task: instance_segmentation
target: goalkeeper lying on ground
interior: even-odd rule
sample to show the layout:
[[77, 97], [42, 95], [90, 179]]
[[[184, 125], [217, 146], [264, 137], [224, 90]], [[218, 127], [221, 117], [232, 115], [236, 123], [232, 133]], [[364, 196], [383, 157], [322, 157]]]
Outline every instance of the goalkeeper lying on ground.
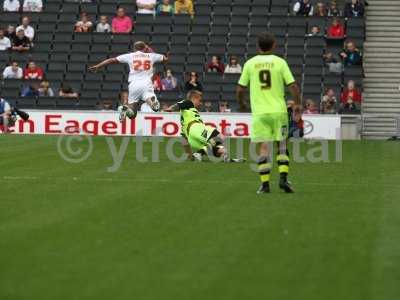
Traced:
[[167, 112], [181, 111], [181, 133], [185, 140], [184, 147], [190, 158], [200, 160], [203, 156], [216, 157], [225, 162], [242, 162], [244, 159], [230, 159], [223, 144], [223, 136], [214, 127], [205, 125], [201, 118], [198, 110], [202, 104], [202, 93], [199, 91], [193, 90], [188, 92], [187, 99], [177, 103], [164, 110]]

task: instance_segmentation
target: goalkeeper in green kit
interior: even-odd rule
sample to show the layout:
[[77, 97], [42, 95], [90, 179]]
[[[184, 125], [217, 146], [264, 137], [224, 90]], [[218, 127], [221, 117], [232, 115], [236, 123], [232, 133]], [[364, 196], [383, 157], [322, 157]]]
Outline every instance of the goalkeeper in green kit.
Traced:
[[199, 160], [204, 156], [211, 156], [216, 157], [225, 162], [243, 162], [243, 159], [230, 159], [223, 144], [223, 137], [218, 130], [213, 127], [204, 124], [201, 118], [198, 110], [202, 104], [202, 93], [196, 90], [188, 91], [187, 99], [177, 103], [164, 110], [165, 112], [181, 111], [181, 132], [186, 142], [184, 145], [186, 151], [190, 157]]
[[245, 63], [241, 77], [238, 83], [237, 92], [237, 99], [242, 110], [247, 110], [247, 105], [245, 99], [246, 88], [250, 88], [250, 100], [252, 115], [252, 119], [251, 138], [252, 142], [260, 144], [258, 162], [258, 170], [261, 181], [261, 185], [257, 193], [270, 193], [270, 177], [272, 162], [269, 146], [272, 142], [277, 142], [278, 146], [277, 162], [280, 175], [279, 188], [288, 193], [293, 193], [294, 191], [288, 180], [289, 166], [289, 153], [287, 147], [287, 142], [289, 131], [289, 120], [288, 111], [285, 100], [285, 87], [287, 87], [291, 93], [296, 105], [291, 114], [301, 114], [300, 103], [300, 91], [290, 70], [286, 61], [272, 53], [275, 47], [276, 41], [272, 34], [265, 32], [258, 35], [258, 44], [259, 54], [249, 60]]

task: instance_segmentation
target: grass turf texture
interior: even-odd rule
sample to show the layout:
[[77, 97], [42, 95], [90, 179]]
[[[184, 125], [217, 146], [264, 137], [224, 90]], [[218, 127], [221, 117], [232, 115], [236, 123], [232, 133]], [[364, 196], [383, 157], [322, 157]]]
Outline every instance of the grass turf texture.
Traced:
[[[114, 173], [105, 172], [112, 162], [105, 138], [95, 138], [93, 155], [80, 165], [63, 162], [56, 150], [57, 137], [29, 136], [0, 136], [1, 159], [0, 234], [0, 299], [234, 299], [364, 299], [400, 299], [400, 187], [400, 144], [384, 142], [344, 142], [343, 147], [343, 163], [293, 163], [291, 176], [297, 194], [287, 195], [278, 191], [276, 170], [272, 181], [273, 193], [269, 195], [255, 195], [259, 180], [246, 164], [170, 163], [162, 152], [160, 163], [139, 163], [134, 160], [134, 144], [130, 145], [121, 169]], [[145, 144], [145, 152], [150, 153], [150, 144]], [[316, 146], [304, 145], [303, 150]]]

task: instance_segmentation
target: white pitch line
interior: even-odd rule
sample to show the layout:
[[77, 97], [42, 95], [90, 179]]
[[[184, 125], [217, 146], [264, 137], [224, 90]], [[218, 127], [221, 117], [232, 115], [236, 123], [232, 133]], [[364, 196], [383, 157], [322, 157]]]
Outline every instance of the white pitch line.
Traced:
[[[4, 176], [0, 177], [0, 181], [39, 181], [43, 180], [50, 181], [69, 181], [88, 182], [92, 181], [101, 182], [125, 182], [130, 183], [134, 182], [151, 183], [175, 183], [177, 180], [155, 178], [151, 179], [135, 178], [130, 179], [118, 178], [105, 178], [61, 177], [49, 177], [27, 176]], [[199, 183], [206, 184], [230, 184], [228, 185], [243, 183], [252, 183], [257, 182], [256, 175], [254, 180], [234, 180], [222, 181], [202, 179], [185, 180], [185, 182], [193, 184]], [[301, 184], [304, 185], [318, 186], [335, 187], [341, 186], [346, 187], [355, 187], [357, 186], [370, 187], [372, 183], [364, 182], [355, 182], [350, 184], [342, 183], [339, 184], [335, 183], [307, 182]], [[386, 184], [374, 183], [373, 187], [396, 187], [396, 184]]]

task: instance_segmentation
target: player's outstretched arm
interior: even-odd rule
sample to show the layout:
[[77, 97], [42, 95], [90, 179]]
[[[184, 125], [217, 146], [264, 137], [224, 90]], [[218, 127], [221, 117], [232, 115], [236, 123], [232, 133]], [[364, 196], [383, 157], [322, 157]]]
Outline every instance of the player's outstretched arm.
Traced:
[[248, 110], [248, 106], [246, 100], [246, 96], [245, 98], [247, 87], [243, 86], [239, 84], [238, 86], [237, 84], [236, 94], [237, 100], [239, 104], [239, 110], [242, 112], [247, 112]]
[[89, 67], [88, 69], [93, 72], [97, 72], [98, 70], [99, 69], [103, 67], [112, 64], [116, 64], [120, 62], [116, 59], [118, 58], [110, 58], [103, 61], [96, 65]]

